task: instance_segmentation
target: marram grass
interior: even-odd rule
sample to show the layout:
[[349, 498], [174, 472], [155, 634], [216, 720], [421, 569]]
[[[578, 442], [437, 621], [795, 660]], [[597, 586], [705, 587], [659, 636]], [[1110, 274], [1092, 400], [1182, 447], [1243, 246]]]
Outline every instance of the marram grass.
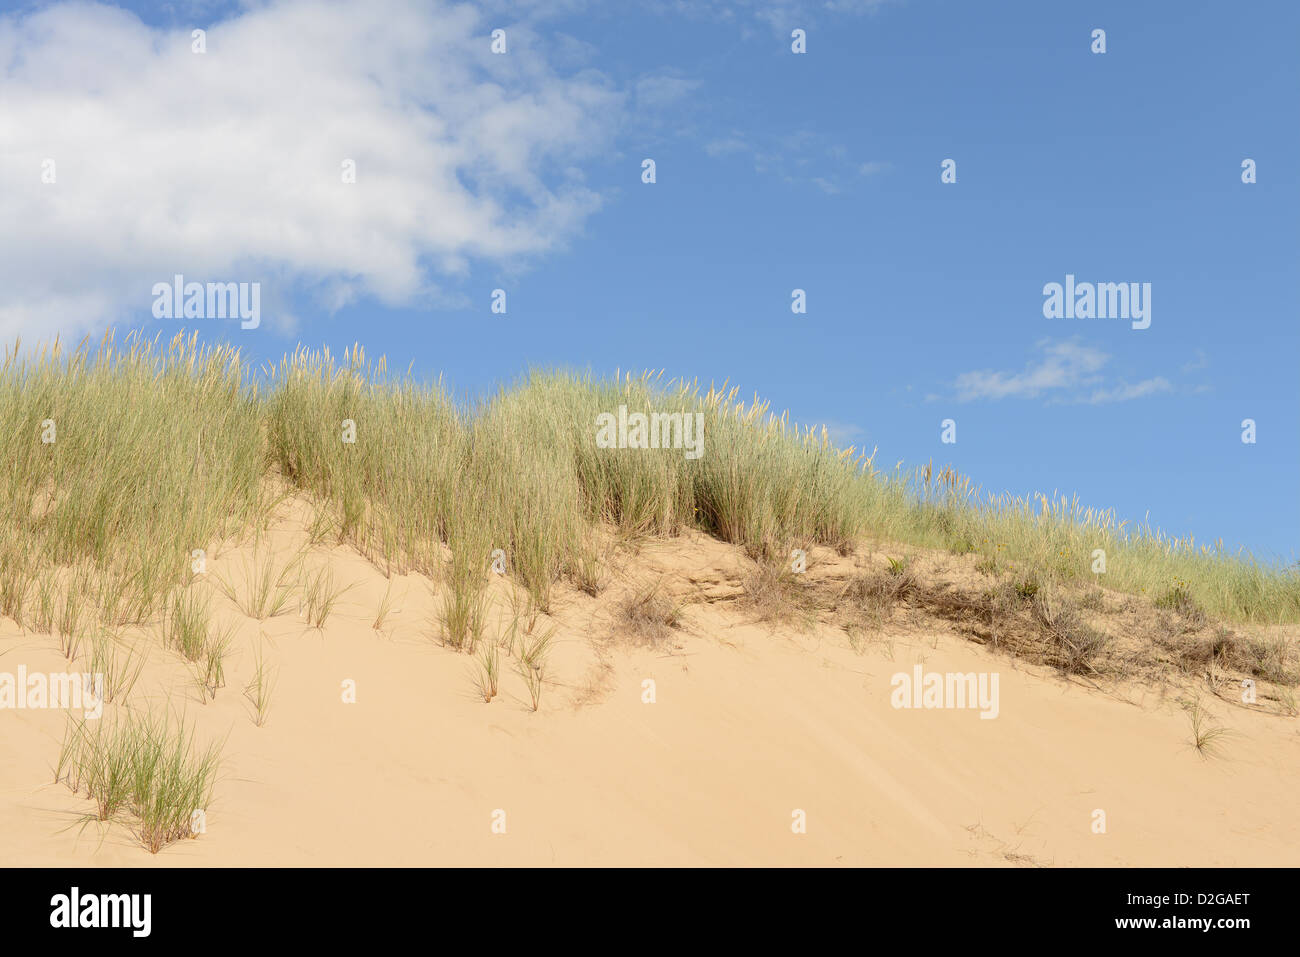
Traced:
[[[536, 608], [547, 609], [557, 580], [591, 585], [593, 531], [604, 522], [624, 537], [669, 536], [694, 527], [735, 544], [757, 559], [786, 560], [792, 549], [820, 545], [847, 551], [863, 540], [981, 553], [988, 566], [1031, 578], [1088, 581], [1156, 599], [1172, 595], [1226, 621], [1265, 623], [1300, 622], [1300, 574], [1237, 554], [1117, 523], [1113, 515], [1060, 499], [982, 499], [952, 470], [879, 473], [871, 457], [835, 447], [824, 431], [800, 429], [759, 401], [739, 402], [734, 389], [705, 389], [648, 375], [604, 378], [536, 371], [472, 406], [455, 402], [440, 383], [422, 384], [368, 361], [358, 347], [341, 357], [297, 350], [259, 385], [236, 350], [179, 335], [165, 346], [133, 337], [65, 351], [56, 343], [25, 359], [9, 350], [0, 371], [0, 499], [0, 613], [39, 630], [86, 627], [93, 611], [105, 625], [160, 620], [184, 605], [192, 552], [257, 527], [268, 515], [277, 479], [310, 496], [319, 510], [312, 534], [350, 543], [387, 572], [417, 570], [450, 586], [442, 618], [447, 641], [473, 643], [477, 601], [499, 549], [506, 573], [525, 586]], [[703, 450], [600, 448], [595, 441], [597, 417], [622, 407], [641, 412], [701, 414]], [[281, 581], [268, 578], [259, 618], [282, 610]], [[195, 626], [173, 618], [171, 625], [192, 654], [202, 648]], [[1105, 554], [1105, 573], [1095, 576], [1097, 550]]]

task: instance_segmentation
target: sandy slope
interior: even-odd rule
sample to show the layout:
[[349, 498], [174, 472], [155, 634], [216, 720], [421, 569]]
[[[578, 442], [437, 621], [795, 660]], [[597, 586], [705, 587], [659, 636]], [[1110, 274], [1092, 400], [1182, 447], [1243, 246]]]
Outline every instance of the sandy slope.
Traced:
[[[225, 738], [223, 773], [204, 835], [151, 856], [134, 843], [126, 827], [79, 823], [89, 803], [50, 781], [65, 720], [57, 711], [0, 711], [0, 862], [9, 865], [986, 865], [1300, 865], [1300, 723], [1207, 699], [1216, 718], [1236, 731], [1223, 758], [1205, 761], [1191, 746], [1188, 717], [1172, 700], [1135, 687], [1104, 694], [986, 651], [936, 626], [897, 626], [859, 655], [831, 629], [805, 633], [750, 624], [730, 603], [741, 562], [732, 549], [695, 534], [630, 557], [600, 599], [565, 591], [555, 611], [558, 640], [540, 714], [530, 712], [522, 679], [506, 666], [501, 696], [488, 706], [475, 694], [473, 661], [430, 640], [437, 601], [419, 576], [395, 577], [396, 610], [381, 634], [370, 627], [387, 582], [373, 566], [348, 549], [316, 550], [307, 566], [329, 561], [338, 580], [353, 585], [322, 632], [308, 628], [295, 611], [261, 623], [242, 617], [224, 597], [216, 604], [240, 623], [227, 688], [202, 705], [180, 660], [149, 633], [139, 638], [153, 650], [133, 702], [183, 709], [204, 738]], [[611, 608], [620, 590], [667, 573], [693, 598], [675, 648], [639, 649], [609, 641]], [[921, 663], [926, 671], [998, 672], [1001, 714], [989, 721], [970, 710], [900, 710], [890, 706], [890, 677]], [[52, 637], [23, 634], [6, 619], [0, 623], [0, 671], [66, 669]], [[252, 648], [262, 634], [278, 675], [268, 724], [256, 728], [241, 690], [252, 676]], [[303, 543], [300, 525], [288, 519], [271, 538], [281, 557]], [[219, 554], [210, 572], [234, 576], [246, 549]], [[356, 680], [357, 703], [341, 702], [343, 680]], [[1094, 808], [1107, 813], [1106, 834], [1092, 833]], [[806, 812], [806, 834], [791, 832], [794, 809]], [[491, 833], [495, 810], [505, 811], [506, 834]], [[641, 701], [646, 678], [655, 681], [656, 703]]]

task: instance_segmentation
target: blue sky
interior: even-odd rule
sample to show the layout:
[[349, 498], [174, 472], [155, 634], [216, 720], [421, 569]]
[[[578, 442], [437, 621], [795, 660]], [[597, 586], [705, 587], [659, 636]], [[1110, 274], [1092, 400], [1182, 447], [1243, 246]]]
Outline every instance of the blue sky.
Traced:
[[[254, 331], [220, 319], [183, 323], [271, 361], [298, 344], [340, 351], [351, 343], [467, 392], [485, 391], [532, 366], [638, 370], [735, 385], [878, 455], [877, 465], [951, 462], [989, 493], [1063, 493], [1179, 534], [1291, 562], [1300, 558], [1299, 185], [1297, 180], [1300, 4], [895, 1], [595, 4], [575, 1], [478, 6], [274, 4], [7, 5], [0, 26], [0, 128], [12, 131], [3, 153], [6, 267], [0, 269], [0, 332], [27, 340], [117, 328], [172, 333], [183, 322], [151, 318], [150, 284], [181, 272], [189, 279], [263, 283], [263, 324]], [[1081, 281], [1151, 283], [1151, 327], [1114, 319], [1045, 319], [1042, 288], [1071, 274]], [[50, 187], [13, 186], [40, 156], [68, 155]], [[193, 26], [209, 31], [206, 58], [186, 49]], [[357, 158], [357, 184], [338, 183], [339, 157]], [[489, 33], [505, 28], [509, 52], [492, 56]], [[792, 289], [807, 290], [808, 314], [791, 314]], [[492, 289], [507, 290], [507, 315], [490, 312]], [[807, 30], [807, 54], [790, 52], [793, 28]], [[957, 421], [957, 443], [941, 444], [941, 421]], [[657, 183], [641, 183], [642, 159], [655, 159]], [[957, 162], [957, 183], [940, 182], [942, 160]], [[1258, 182], [1241, 182], [1243, 159], [1256, 161]], [[1245, 418], [1257, 422], [1257, 443], [1240, 441]], [[1095, 28], [1106, 30], [1106, 53], [1090, 52]]]

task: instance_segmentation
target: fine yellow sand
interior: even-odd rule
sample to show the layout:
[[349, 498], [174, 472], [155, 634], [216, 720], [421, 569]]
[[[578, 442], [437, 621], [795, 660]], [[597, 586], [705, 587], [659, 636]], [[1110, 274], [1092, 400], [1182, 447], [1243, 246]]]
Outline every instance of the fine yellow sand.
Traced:
[[[1215, 721], [1232, 729], [1221, 757], [1206, 760], [1192, 746], [1189, 718], [1170, 692], [1139, 684], [1095, 690], [972, 644], [938, 624], [897, 623], [857, 654], [841, 632], [756, 625], [733, 605], [744, 561], [734, 549], [695, 533], [620, 557], [600, 597], [561, 588], [556, 606], [536, 627], [557, 630], [540, 712], [532, 713], [522, 679], [503, 657], [501, 696], [488, 705], [475, 693], [475, 660], [435, 641], [436, 591], [420, 576], [393, 577], [394, 610], [380, 632], [370, 627], [388, 582], [375, 567], [347, 547], [313, 549], [306, 566], [329, 564], [338, 582], [352, 585], [322, 631], [308, 627], [292, 603], [286, 614], [261, 622], [246, 618], [219, 593], [213, 601], [225, 620], [238, 622], [226, 689], [202, 705], [181, 659], [149, 629], [123, 632], [151, 652], [131, 705], [182, 710], [204, 740], [224, 739], [223, 770], [203, 835], [150, 856], [121, 824], [81, 823], [90, 803], [51, 779], [66, 718], [57, 711], [0, 711], [0, 861], [7, 865], [203, 866], [352, 865], [937, 865], [967, 866], [1300, 865], [1300, 723], [1206, 697]], [[904, 710], [891, 707], [891, 677], [920, 663], [927, 672], [997, 672], [1000, 686], [999, 716], [985, 721], [973, 710]], [[612, 613], [620, 594], [662, 578], [672, 593], [691, 600], [672, 643], [635, 648], [618, 639]], [[0, 619], [0, 671], [68, 671], [52, 636], [26, 633]], [[243, 694], [261, 638], [277, 675], [268, 722], [257, 728]], [[301, 515], [288, 511], [268, 539], [281, 559], [306, 544]], [[251, 544], [214, 555], [207, 575], [235, 575]], [[507, 580], [494, 579], [491, 635], [504, 608]], [[810, 574], [843, 558], [816, 554]], [[341, 700], [348, 679], [356, 683], [356, 703]], [[1105, 833], [1093, 832], [1096, 810], [1105, 812]], [[798, 810], [806, 816], [806, 833], [791, 829]], [[646, 679], [653, 681], [655, 703], [644, 703]]]

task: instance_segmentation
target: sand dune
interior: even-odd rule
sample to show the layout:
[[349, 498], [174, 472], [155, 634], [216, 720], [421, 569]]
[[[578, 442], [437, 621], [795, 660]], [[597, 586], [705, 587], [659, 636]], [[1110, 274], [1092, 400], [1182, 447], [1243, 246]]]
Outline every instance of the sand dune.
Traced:
[[[533, 713], [523, 680], [503, 658], [501, 694], [489, 705], [475, 692], [475, 660], [434, 641], [437, 595], [421, 576], [393, 576], [393, 611], [379, 631], [371, 627], [389, 581], [357, 552], [341, 547], [309, 549], [306, 568], [326, 567], [348, 588], [322, 630], [309, 627], [296, 608], [258, 623], [214, 590], [214, 606], [236, 629], [226, 687], [204, 705], [181, 659], [146, 628], [123, 633], [150, 654], [130, 706], [183, 710], [202, 740], [224, 739], [222, 772], [202, 835], [149, 855], [122, 824], [83, 823], [90, 803], [52, 778], [66, 716], [50, 709], [9, 712], [0, 757], [0, 859], [10, 865], [198, 866], [353, 865], [946, 865], [961, 866], [1300, 865], [1300, 723], [1212, 697], [1207, 707], [1217, 723], [1231, 729], [1219, 757], [1198, 754], [1177, 686], [1118, 684], [1096, 688], [974, 645], [943, 622], [903, 616], [855, 651], [841, 630], [758, 624], [735, 604], [745, 560], [737, 550], [698, 533], [620, 553], [607, 589], [598, 598], [567, 589], [536, 628], [555, 628], [554, 649], [538, 712]], [[997, 674], [998, 717], [984, 720], [974, 709], [901, 709], [891, 705], [891, 678], [920, 666], [925, 672]], [[656, 580], [686, 604], [680, 626], [666, 642], [641, 648], [620, 637], [614, 613], [619, 595]], [[256, 554], [283, 560], [307, 544], [301, 513], [289, 509], [257, 552], [250, 543], [216, 552], [206, 577], [232, 576]], [[22, 632], [8, 619], [0, 623], [0, 671], [68, 671], [53, 637]], [[259, 641], [276, 675], [267, 722], [258, 728], [244, 694]], [[866, 547], [853, 557], [813, 553], [810, 576], [871, 559]], [[508, 579], [494, 577], [489, 636], [505, 613]], [[341, 700], [347, 680], [355, 681], [356, 703]], [[1105, 812], [1105, 833], [1093, 833], [1097, 810]]]

